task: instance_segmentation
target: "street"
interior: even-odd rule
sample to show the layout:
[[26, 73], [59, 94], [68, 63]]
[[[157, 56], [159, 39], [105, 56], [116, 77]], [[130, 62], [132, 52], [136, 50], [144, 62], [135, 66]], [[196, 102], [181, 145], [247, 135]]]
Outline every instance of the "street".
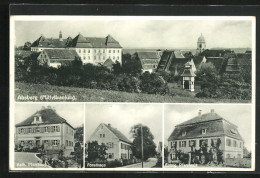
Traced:
[[[149, 158], [148, 160], [143, 163], [143, 167], [146, 168], [150, 168], [156, 165], [157, 159], [158, 158]], [[123, 168], [142, 168], [142, 163], [135, 163], [137, 164], [126, 165], [128, 166], [123, 166]]]
[[42, 160], [36, 156], [36, 153], [20, 152], [15, 152], [15, 156], [14, 154], [15, 160], [15, 167], [18, 168], [48, 168], [49, 166], [42, 164]]

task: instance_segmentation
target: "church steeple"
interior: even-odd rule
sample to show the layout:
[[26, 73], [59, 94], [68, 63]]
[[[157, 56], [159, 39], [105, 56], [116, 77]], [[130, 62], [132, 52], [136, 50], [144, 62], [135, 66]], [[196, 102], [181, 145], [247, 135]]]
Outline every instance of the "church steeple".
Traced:
[[204, 37], [201, 32], [201, 36], [198, 38], [197, 45], [197, 49], [199, 52], [200, 53], [206, 49], [206, 42]]

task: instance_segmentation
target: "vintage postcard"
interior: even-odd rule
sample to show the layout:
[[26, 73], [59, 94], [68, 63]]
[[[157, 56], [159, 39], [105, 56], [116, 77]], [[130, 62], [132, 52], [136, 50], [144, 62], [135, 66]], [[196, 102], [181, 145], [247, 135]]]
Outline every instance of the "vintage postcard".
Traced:
[[11, 66], [12, 76], [11, 81], [14, 91], [13, 100], [21, 102], [58, 102], [62, 101], [73, 102], [134, 102], [151, 103], [251, 103], [254, 93], [254, 71], [255, 55], [255, 17], [147, 17], [99, 16], [62, 17], [58, 16], [11, 16]]
[[27, 16], [15, 15], [10, 17], [10, 133], [9, 167], [11, 171], [35, 171], [39, 170], [56, 171], [255, 171], [255, 112], [256, 26], [255, 17], [251, 16], [99, 16]]

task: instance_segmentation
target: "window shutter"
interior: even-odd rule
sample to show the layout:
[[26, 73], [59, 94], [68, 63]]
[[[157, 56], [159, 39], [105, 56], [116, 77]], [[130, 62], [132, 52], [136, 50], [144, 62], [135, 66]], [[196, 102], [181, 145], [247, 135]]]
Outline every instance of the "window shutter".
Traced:
[[60, 126], [57, 126], [57, 132], [60, 132]]

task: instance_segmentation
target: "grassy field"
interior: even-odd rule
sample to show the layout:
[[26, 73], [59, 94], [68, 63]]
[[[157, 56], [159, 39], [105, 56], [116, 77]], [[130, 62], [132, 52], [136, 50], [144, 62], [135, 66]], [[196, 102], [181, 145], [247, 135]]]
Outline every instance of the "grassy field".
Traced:
[[[168, 96], [157, 95], [138, 93], [129, 93], [125, 92], [113, 91], [102, 90], [81, 88], [71, 87], [66, 87], [49, 85], [37, 84], [32, 84], [16, 82], [15, 85], [15, 97], [16, 101], [35, 101], [39, 102], [44, 101], [58, 102], [63, 101], [86, 102], [143, 102], [147, 103], [151, 102], [156, 103], [239, 103], [246, 103], [250, 101], [231, 100], [223, 99], [218, 100], [214, 99], [203, 99], [197, 98], [192, 95], [187, 93], [183, 96], [172, 96], [166, 95]], [[65, 97], [66, 95], [67, 99]]]

